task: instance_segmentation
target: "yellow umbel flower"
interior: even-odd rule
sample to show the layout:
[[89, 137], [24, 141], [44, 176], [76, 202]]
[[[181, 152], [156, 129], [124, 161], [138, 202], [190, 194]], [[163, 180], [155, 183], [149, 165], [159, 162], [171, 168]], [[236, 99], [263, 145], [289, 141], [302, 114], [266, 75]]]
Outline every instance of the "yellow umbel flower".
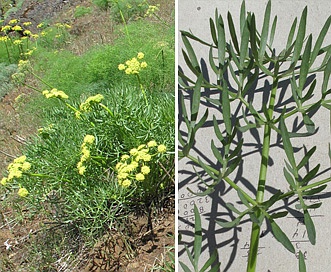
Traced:
[[140, 173], [136, 174], [136, 177], [135, 177], [137, 181], [143, 181], [145, 178], [144, 174]]
[[158, 147], [158, 152], [161, 153], [165, 153], [166, 151], [166, 146], [162, 144], [161, 143]]
[[157, 145], [156, 141], [153, 140], [147, 143], [148, 148], [149, 147], [153, 147], [157, 146]]
[[21, 197], [26, 197], [29, 193], [27, 189], [25, 188], [20, 188], [18, 191], [18, 195]]
[[1, 31], [6, 32], [11, 30], [12, 28], [12, 26], [6, 25], [7, 26], [3, 26], [1, 29]]
[[95, 140], [95, 136], [91, 135], [86, 135], [84, 138], [84, 143], [93, 144]]
[[100, 94], [96, 94], [98, 95], [88, 97], [85, 102], [83, 102], [80, 106], [80, 110], [83, 112], [87, 112], [91, 110], [93, 105], [96, 104], [100, 103], [104, 98], [104, 96]]
[[46, 90], [41, 93], [47, 98], [51, 98], [54, 97], [62, 99], [67, 99], [69, 98], [67, 94], [62, 91], [60, 91], [55, 88], [54, 88], [50, 91]]
[[0, 185], [1, 183], [4, 187], [7, 183], [8, 179], [5, 177], [3, 177], [0, 182]]
[[18, 23], [18, 19], [13, 19], [9, 21], [9, 24], [14, 24]]
[[138, 61], [144, 58], [144, 53], [140, 52], [137, 55], [137, 57], [133, 57], [133, 58], [126, 61], [125, 64], [119, 64], [117, 69], [125, 71], [126, 74], [139, 74], [142, 68], [143, 69], [147, 67], [147, 63]]
[[16, 24], [13, 28], [12, 26], [12, 30], [17, 31], [22, 31], [23, 30], [21, 26], [17, 25]]
[[145, 175], [149, 174], [150, 172], [150, 167], [146, 166], [142, 166], [141, 169], [141, 173]]

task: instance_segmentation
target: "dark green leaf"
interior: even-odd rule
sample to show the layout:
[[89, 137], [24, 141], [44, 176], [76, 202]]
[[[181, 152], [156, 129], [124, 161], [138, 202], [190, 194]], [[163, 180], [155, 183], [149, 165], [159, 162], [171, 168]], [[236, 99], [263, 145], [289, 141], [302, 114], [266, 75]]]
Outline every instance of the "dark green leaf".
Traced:
[[[209, 195], [215, 191], [214, 186], [218, 183], [220, 182], [215, 182], [212, 184], [207, 186], [210, 186], [207, 189], [202, 192], [195, 192], [193, 191], [189, 188], [187, 188], [189, 192], [197, 196], [205, 196]], [[204, 181], [202, 182], [205, 184], [207, 184]]]
[[[211, 66], [211, 67], [215, 74], [219, 74], [219, 70], [217, 66], [215, 64], [213, 54], [213, 49], [211, 45], [209, 52], [209, 62]], [[220, 79], [219, 77], [218, 80]]]
[[218, 55], [219, 67], [222, 72], [225, 63], [225, 59], [226, 45], [225, 32], [224, 23], [221, 15], [220, 15], [217, 21], [217, 26], [216, 24], [217, 29], [218, 47]]
[[185, 35], [182, 35], [182, 39], [187, 52], [189, 57], [190, 61], [195, 69], [200, 72], [201, 72], [198, 60], [197, 59], [196, 55], [193, 48], [188, 39]]
[[227, 16], [229, 29], [233, 45], [237, 53], [238, 55], [239, 53], [239, 46], [237, 37], [233, 21], [232, 16], [230, 12], [228, 12]]
[[301, 50], [303, 45], [304, 37], [305, 39], [306, 28], [307, 10], [307, 6], [306, 6], [302, 13], [299, 25], [297, 36], [295, 42], [295, 44], [292, 59], [292, 63], [296, 63], [300, 56]]
[[302, 195], [307, 196], [314, 195], [319, 193], [323, 191], [327, 186], [328, 185], [324, 185], [305, 191], [302, 192]]
[[194, 266], [194, 258], [190, 251], [186, 245], [184, 245], [185, 247], [186, 253], [189, 258], [189, 259], [193, 266]]
[[312, 66], [316, 58], [317, 57], [323, 42], [325, 37], [328, 32], [328, 30], [330, 26], [331, 20], [331, 15], [327, 20], [322, 29], [316, 41], [313, 51], [311, 55], [310, 63], [310, 67]]
[[255, 16], [253, 13], [249, 22], [250, 40], [251, 47], [252, 53], [254, 57], [254, 58], [257, 62], [259, 60], [259, 56], [257, 48], [256, 35], [257, 35], [256, 28]]
[[223, 156], [216, 146], [215, 145], [213, 139], [211, 142], [211, 148], [213, 153], [215, 157], [222, 165], [224, 164], [224, 160]]
[[303, 121], [306, 127], [308, 133], [314, 133], [315, 131], [315, 125], [314, 123], [307, 114], [303, 114]]
[[226, 130], [227, 135], [230, 135], [231, 133], [232, 128], [231, 121], [231, 109], [229, 97], [229, 93], [226, 83], [227, 85], [227, 83], [223, 81], [224, 86], [223, 84], [222, 99], [222, 108], [223, 118]]
[[184, 50], [182, 50], [182, 54], [184, 58], [186, 64], [189, 69], [197, 76], [198, 76], [202, 73], [200, 73], [200, 69], [196, 69], [196, 66], [195, 68], [188, 56]]
[[225, 205], [228, 209], [237, 214], [241, 214], [241, 212], [237, 209], [236, 209], [232, 203], [225, 203]]
[[286, 169], [284, 166], [283, 171], [283, 172], [287, 182], [288, 182], [291, 188], [292, 189], [296, 189], [295, 181], [292, 176]]
[[183, 262], [179, 261], [179, 262], [181, 266], [184, 271], [185, 272], [192, 272], [191, 269], [188, 268], [188, 266], [186, 266]]
[[232, 228], [236, 226], [240, 223], [241, 220], [243, 215], [242, 216], [238, 216], [235, 220], [229, 222], [217, 220], [215, 222], [219, 225], [224, 228]]
[[246, 21], [246, 14], [245, 1], [242, 1], [240, 12], [240, 31], [242, 37], [243, 34]]
[[322, 86], [322, 94], [326, 92], [327, 91], [328, 83], [329, 85], [329, 80], [331, 72], [331, 57], [330, 57], [326, 65], [324, 72], [324, 74]]
[[313, 147], [306, 153], [304, 157], [300, 162], [297, 167], [298, 171], [299, 170], [307, 164], [309, 160], [316, 150], [316, 146]]
[[309, 89], [305, 95], [302, 99], [302, 103], [306, 102], [308, 100], [313, 97], [313, 92], [315, 88], [316, 84], [316, 79], [314, 79], [314, 80], [310, 86]]
[[223, 142], [224, 138], [221, 131], [220, 130], [217, 120], [214, 114], [213, 119], [214, 131], [218, 139], [222, 142]]
[[238, 143], [235, 149], [233, 150], [228, 158], [228, 160], [230, 160], [237, 156], [240, 152], [242, 149], [243, 143], [243, 139], [241, 139]]
[[202, 44], [205, 45], [210, 46], [210, 43], [204, 41], [193, 35], [192, 33], [185, 31], [181, 30], [183, 31], [180, 31], [181, 35], [183, 35], [193, 40], [197, 41]]
[[[297, 18], [296, 17], [292, 24], [288, 37], [286, 47], [287, 50], [292, 44], [295, 31], [297, 22]], [[293, 45], [294, 47], [294, 42]]]
[[316, 174], [317, 174], [320, 167], [320, 164], [318, 164], [318, 165], [308, 172], [306, 176], [300, 181], [300, 184], [303, 186], [309, 183], [309, 181], [311, 181], [314, 177], [315, 179]]
[[299, 254], [299, 272], [306, 272], [306, 271], [305, 259], [303, 254], [300, 249]]
[[191, 121], [196, 121], [197, 119], [198, 114], [200, 105], [201, 92], [201, 88], [203, 77], [203, 76], [204, 75], [200, 74], [197, 80], [196, 84], [194, 88], [193, 93], [191, 104]]
[[293, 148], [291, 143], [287, 129], [283, 117], [281, 117], [280, 120], [280, 126], [283, 142], [285, 152], [291, 166], [294, 171], [294, 174], [296, 180], [298, 176], [298, 172], [295, 161]]
[[248, 53], [248, 45], [250, 34], [248, 29], [247, 22], [245, 22], [245, 23], [242, 36], [241, 38], [240, 51], [239, 63], [240, 65], [240, 70], [243, 70], [244, 66], [244, 62]]
[[254, 74], [251, 74], [251, 76], [249, 76], [247, 83], [245, 85], [244, 89], [242, 93], [243, 98], [252, 86], [254, 82], [258, 79], [259, 74], [259, 70], [260, 69], [256, 68]]
[[[231, 75], [233, 79], [239, 87], [240, 85], [241, 87], [241, 83], [240, 83], [236, 74], [233, 68], [232, 63], [233, 62], [229, 62], [229, 67]], [[237, 88], [240, 89], [240, 87]]]
[[239, 70], [240, 65], [238, 56], [235, 53], [233, 49], [233, 47], [230, 43], [228, 46], [228, 50], [232, 60], [233, 60]]
[[269, 43], [270, 46], [272, 46], [274, 39], [275, 32], [277, 23], [277, 16], [275, 16], [273, 22], [270, 34]]
[[304, 221], [308, 235], [309, 240], [313, 246], [316, 242], [316, 232], [314, 224], [308, 211], [306, 210], [304, 210]]
[[317, 203], [306, 206], [306, 209], [316, 209], [320, 207], [321, 207], [322, 203], [323, 202], [318, 202], [320, 203]]
[[271, 1], [269, 0], [266, 7], [264, 17], [263, 25], [261, 35], [260, 45], [259, 54], [259, 61], [261, 62], [263, 61], [267, 43], [269, 31], [270, 19], [271, 5]]
[[310, 57], [312, 41], [312, 34], [310, 34], [303, 54], [301, 63], [300, 68], [299, 83], [299, 87], [300, 93], [299, 97], [302, 97], [302, 91], [306, 82], [309, 69], [310, 65], [309, 60], [310, 62]]
[[201, 219], [198, 208], [194, 204], [194, 210], [195, 224], [194, 222], [195, 227], [194, 244], [194, 267], [198, 267], [198, 264], [201, 252], [202, 244], [202, 234]]
[[[218, 43], [217, 39], [216, 32], [215, 24], [212, 18], [210, 18], [209, 21], [210, 25], [210, 29], [212, 38], [215, 45], [216, 47]], [[217, 8], [216, 11], [214, 12], [217, 12]]]
[[265, 208], [265, 210], [268, 210], [269, 208], [270, 207], [276, 202], [280, 199], [279, 198], [282, 194], [282, 193], [279, 189], [278, 192], [271, 196], [270, 199], [262, 203], [264, 204], [262, 204]]
[[251, 207], [248, 200], [246, 198], [244, 194], [239, 190], [237, 190], [237, 193], [242, 203], [249, 208], [251, 208]]
[[281, 212], [275, 213], [271, 215], [271, 218], [275, 219], [278, 218], [282, 218], [286, 216], [287, 216], [288, 212], [286, 211]]
[[[200, 270], [199, 272], [205, 272], [208, 267], [212, 266], [213, 263], [217, 260], [218, 254], [217, 250], [215, 249], [208, 260], [206, 262]], [[218, 272], [219, 270], [219, 268], [221, 264], [220, 263], [216, 265], [210, 270], [208, 271], [210, 272]]]
[[202, 126], [204, 125], [208, 117], [208, 112], [209, 114], [208, 108], [207, 108], [204, 114], [198, 123], [197, 122], [194, 128], [195, 132]]
[[241, 162], [242, 159], [240, 155], [239, 157], [236, 158], [231, 161], [230, 165], [227, 169], [224, 174], [224, 177], [226, 177], [230, 175], [238, 166]]
[[190, 83], [195, 84], [195, 82], [191, 79], [185, 75], [180, 71], [178, 71], [179, 81], [179, 85], [185, 88], [186, 87], [187, 87], [189, 86], [185, 83], [183, 82], [186, 81]]
[[270, 224], [271, 224], [272, 232], [277, 241], [278, 241], [288, 250], [293, 253], [295, 253], [295, 251], [294, 247], [289, 239], [286, 235], [276, 223], [272, 218], [269, 218]]
[[217, 176], [215, 176], [214, 172], [204, 163], [199, 159], [201, 158], [198, 158], [198, 163], [206, 172], [212, 179], [217, 180]]
[[248, 125], [238, 127], [238, 129], [239, 131], [244, 133], [245, 132], [253, 128], [255, 128], [258, 126], [254, 123], [249, 123], [251, 124], [246, 124]]

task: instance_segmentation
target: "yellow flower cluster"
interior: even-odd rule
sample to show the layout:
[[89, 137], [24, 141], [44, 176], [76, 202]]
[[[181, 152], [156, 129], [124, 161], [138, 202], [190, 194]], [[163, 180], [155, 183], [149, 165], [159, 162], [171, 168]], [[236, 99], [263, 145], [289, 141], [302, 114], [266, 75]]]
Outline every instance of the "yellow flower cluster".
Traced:
[[30, 66], [30, 61], [28, 60], [19, 60], [18, 64], [18, 68], [20, 72], [26, 71]]
[[147, 10], [144, 16], [147, 17], [152, 17], [154, 13], [158, 12], [159, 10], [159, 6], [161, 5], [157, 4], [156, 6], [153, 5], [149, 5]]
[[[28, 171], [31, 167], [30, 163], [26, 161], [26, 156], [21, 156], [17, 158], [13, 160], [13, 162], [9, 164], [8, 168], [8, 176], [1, 179], [0, 183], [4, 186], [10, 181], [14, 179], [15, 178], [21, 178], [24, 172]], [[28, 191], [24, 188], [20, 188], [18, 192], [18, 194], [22, 197], [24, 197], [28, 195]]]
[[65, 24], [61, 23], [55, 23], [54, 26], [60, 29], [64, 29], [65, 28], [69, 29], [72, 27], [68, 24], [64, 23]]
[[[156, 141], [151, 141], [146, 144], [141, 145], [136, 148], [131, 149], [129, 153], [130, 155], [126, 154], [122, 156], [120, 162], [117, 163], [115, 169], [117, 173], [117, 179], [119, 184], [123, 187], [129, 187], [132, 183], [132, 181], [144, 181], [146, 176], [150, 173], [150, 167], [146, 164], [151, 161], [152, 157], [159, 153], [163, 153], [167, 151], [165, 145], [157, 145]], [[153, 147], [157, 147], [157, 152], [154, 151]], [[155, 154], [151, 154], [152, 151]]]
[[140, 62], [144, 57], [144, 53], [140, 52], [136, 55], [138, 56], [126, 61], [125, 64], [119, 64], [118, 67], [119, 70], [124, 70], [126, 74], [139, 74], [140, 70], [145, 68], [147, 67], [147, 63], [144, 61]]
[[86, 112], [91, 110], [93, 105], [96, 104], [100, 103], [104, 98], [104, 96], [100, 94], [96, 94], [98, 95], [88, 97], [85, 102], [83, 102], [80, 106], [80, 110]]
[[45, 90], [41, 93], [47, 98], [51, 98], [54, 97], [62, 99], [68, 99], [68, 95], [66, 94], [62, 91], [60, 91], [55, 88], [54, 87], [51, 91]]
[[38, 133], [44, 137], [46, 136], [47, 137], [51, 134], [55, 132], [54, 124], [49, 124], [48, 126], [41, 128], [38, 129]]
[[95, 139], [96, 138], [92, 135], [86, 135], [81, 146], [81, 151], [82, 155], [79, 162], [78, 161], [77, 168], [80, 175], [84, 175], [84, 174], [86, 170], [86, 166], [84, 166], [84, 164], [89, 158], [90, 160], [90, 148], [93, 143], [94, 143]]
[[79, 112], [78, 109], [75, 113], [76, 118], [80, 118], [81, 114], [84, 112], [88, 112], [92, 110], [92, 106], [96, 104], [99, 104], [104, 98], [104, 96], [100, 94], [96, 94], [98, 95], [88, 97], [85, 102], [81, 103], [79, 108], [80, 108]]
[[18, 191], [18, 195], [21, 197], [26, 197], [29, 193], [27, 189], [25, 188], [20, 188]]

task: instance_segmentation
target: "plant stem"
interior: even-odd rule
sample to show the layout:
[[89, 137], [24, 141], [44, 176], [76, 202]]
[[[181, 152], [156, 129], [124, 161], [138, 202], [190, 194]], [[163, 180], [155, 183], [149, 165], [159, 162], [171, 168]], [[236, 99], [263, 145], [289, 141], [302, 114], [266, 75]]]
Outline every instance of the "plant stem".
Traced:
[[[262, 153], [260, 170], [259, 179], [258, 189], [256, 197], [256, 201], [259, 203], [263, 203], [264, 194], [268, 163], [270, 144], [270, 140], [271, 128], [267, 123], [264, 128], [264, 133]], [[252, 225], [249, 254], [247, 268], [247, 272], [254, 272], [256, 268], [257, 257], [258, 249], [260, 234], [260, 224], [252, 222]], [[258, 211], [256, 213], [257, 218], [259, 218], [262, 212]]]
[[[259, 181], [257, 189], [256, 200], [257, 203], [262, 203], [264, 198], [265, 185], [266, 181], [268, 164], [270, 145], [271, 127], [267, 122], [264, 126], [264, 131], [263, 144], [261, 158], [260, 170], [259, 177]], [[260, 235], [261, 224], [253, 222], [251, 232], [250, 245], [247, 268], [247, 272], [254, 272], [256, 268], [258, 248]], [[273, 79], [272, 87], [268, 110], [266, 118], [271, 121], [274, 112], [274, 108], [275, 100], [278, 84], [278, 79], [276, 76]], [[259, 209], [255, 214], [258, 219], [261, 215], [261, 211]], [[275, 69], [275, 75], [279, 72]], [[277, 69], [279, 67], [276, 63]]]

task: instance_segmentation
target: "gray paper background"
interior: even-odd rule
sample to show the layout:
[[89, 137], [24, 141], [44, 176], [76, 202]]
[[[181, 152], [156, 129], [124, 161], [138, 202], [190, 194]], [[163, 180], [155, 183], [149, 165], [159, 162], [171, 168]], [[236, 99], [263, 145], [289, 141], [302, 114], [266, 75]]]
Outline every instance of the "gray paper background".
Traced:
[[[246, 222], [246, 216], [242, 222], [236, 229], [226, 230], [222, 229], [213, 221], [217, 218], [231, 220], [231, 214], [224, 207], [224, 203], [231, 202], [240, 210], [244, 208], [238, 204], [239, 200], [235, 192], [226, 185], [221, 183], [213, 195], [205, 197], [198, 197], [191, 194], [187, 188], [197, 192], [200, 185], [192, 166], [187, 159], [179, 160], [179, 221], [178, 225], [183, 241], [191, 247], [193, 243], [193, 204], [197, 205], [202, 216], [204, 238], [201, 265], [207, 259], [212, 251], [217, 248], [219, 255], [219, 259], [222, 263], [221, 270], [231, 272], [246, 271], [247, 253], [249, 245], [251, 223]], [[322, 207], [311, 212], [317, 231], [317, 241], [315, 246], [310, 245], [304, 226], [300, 222], [300, 214], [289, 214], [286, 218], [277, 220], [278, 224], [282, 226], [298, 252], [300, 249], [305, 255], [306, 259], [307, 271], [314, 272], [330, 271], [331, 241], [331, 215], [329, 211], [331, 206], [331, 199], [325, 199], [321, 197], [307, 200], [311, 203], [323, 202]], [[209, 29], [209, 18], [214, 17], [216, 7], [222, 16], [227, 30], [227, 11], [231, 12], [238, 35], [238, 30], [241, 1], [203, 0], [178, 0], [178, 30], [191, 30], [193, 34], [207, 41], [212, 41]], [[331, 12], [331, 2], [326, 0], [322, 1], [298, 1], [272, 0], [272, 6], [271, 23], [274, 16], [278, 16], [276, 35], [273, 47], [283, 49], [292, 23], [296, 16], [299, 21], [303, 8], [308, 5], [308, 18], [306, 34], [313, 33], [313, 46], [320, 31]], [[298, 271], [298, 262], [296, 256], [290, 253], [273, 238], [268, 227], [263, 225], [264, 235], [260, 242], [257, 271], [273, 272]], [[322, 110], [312, 118], [319, 129], [317, 134], [304, 140], [296, 139], [291, 142], [301, 148], [304, 143], [308, 150], [313, 146], [317, 146], [311, 165], [312, 169], [316, 164], [321, 163], [321, 170], [326, 170], [324, 174], [318, 177], [317, 181], [330, 176], [330, 162], [328, 158], [328, 145], [330, 141], [330, 115], [328, 111]], [[232, 177], [242, 186], [246, 187], [246, 191], [256, 187], [259, 172], [260, 158], [259, 152], [255, 152], [262, 138], [260, 129], [260, 135], [245, 134], [244, 141], [253, 145], [243, 148], [244, 162], [239, 172], [233, 173]], [[281, 189], [286, 191], [288, 187], [283, 174], [285, 154], [277, 145], [277, 140], [274, 136], [271, 142], [272, 146], [270, 154], [272, 166], [268, 168], [267, 183], [270, 190]], [[210, 108], [209, 117], [204, 127], [199, 130], [196, 137], [196, 143], [192, 153], [200, 157], [205, 163], [212, 164], [216, 162], [210, 148], [210, 141], [215, 138], [211, 121], [214, 114], [220, 113]], [[261, 0], [247, 0], [245, 10], [256, 13], [257, 29], [262, 30], [263, 17], [267, 1]], [[208, 48], [192, 43], [199, 59], [208, 63]], [[179, 67], [190, 75], [181, 54], [182, 42], [179, 36]], [[189, 265], [188, 260], [183, 248], [183, 243], [179, 244], [179, 260]], [[272, 82], [268, 81], [261, 81], [261, 85], [257, 87], [257, 91], [262, 99], [264, 85]], [[290, 88], [285, 81], [282, 90], [286, 97], [291, 93]], [[331, 43], [331, 34], [330, 29], [324, 41], [324, 45]], [[298, 162], [304, 153], [302, 150], [296, 154]], [[315, 91], [319, 90], [321, 81], [318, 82]], [[316, 77], [321, 80], [322, 73]], [[180, 125], [180, 130], [184, 130], [184, 126]], [[230, 37], [227, 32], [227, 42]], [[265, 199], [269, 196], [266, 192]], [[294, 202], [289, 206], [294, 207]], [[202, 106], [201, 112], [205, 112]], [[326, 196], [331, 197], [329, 192]]]

